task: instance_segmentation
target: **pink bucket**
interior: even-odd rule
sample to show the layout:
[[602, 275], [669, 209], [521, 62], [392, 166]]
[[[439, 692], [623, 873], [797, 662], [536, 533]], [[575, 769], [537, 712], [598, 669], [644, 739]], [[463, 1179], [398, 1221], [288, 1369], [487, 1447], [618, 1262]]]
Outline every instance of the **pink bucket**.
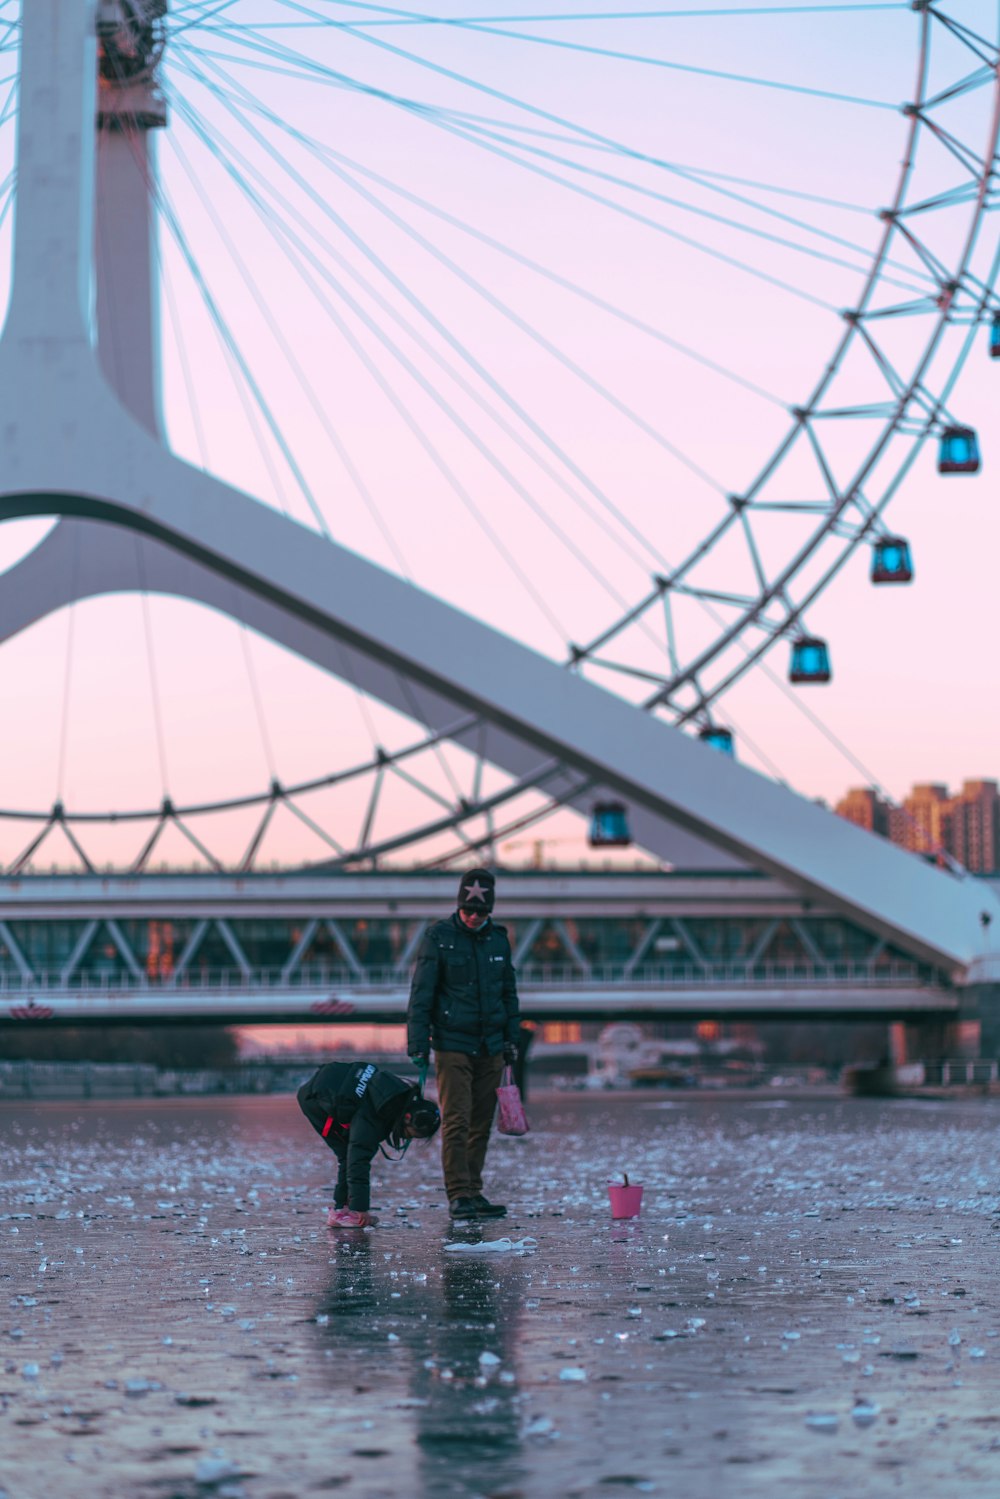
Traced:
[[640, 1216], [643, 1189], [642, 1184], [630, 1184], [626, 1173], [623, 1184], [609, 1181], [607, 1185], [613, 1219], [629, 1219]]

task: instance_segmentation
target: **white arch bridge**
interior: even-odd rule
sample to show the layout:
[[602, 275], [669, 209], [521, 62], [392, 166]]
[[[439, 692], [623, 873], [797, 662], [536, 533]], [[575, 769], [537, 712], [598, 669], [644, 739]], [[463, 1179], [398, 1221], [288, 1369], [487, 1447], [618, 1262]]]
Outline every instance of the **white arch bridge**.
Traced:
[[[312, 1023], [399, 1022], [405, 1017], [411, 966], [425, 926], [452, 906], [452, 874], [419, 874], [153, 875], [132, 879], [63, 876], [6, 882], [0, 910], [0, 1025], [28, 1021], [126, 1023], [177, 1021]], [[503, 873], [499, 914], [510, 931], [527, 1019], [800, 1018], [947, 1021], [975, 1015], [969, 989], [954, 984], [952, 970], [933, 964], [763, 875], [738, 871], [670, 873]]]

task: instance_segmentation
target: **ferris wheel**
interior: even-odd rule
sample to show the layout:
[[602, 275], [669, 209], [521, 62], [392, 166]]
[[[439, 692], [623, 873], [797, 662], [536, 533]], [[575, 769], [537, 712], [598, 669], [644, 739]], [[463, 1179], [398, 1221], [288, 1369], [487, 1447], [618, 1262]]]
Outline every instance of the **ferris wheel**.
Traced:
[[[736, 687], [779, 648], [794, 687], [830, 682], [837, 642], [816, 622], [825, 593], [859, 551], [876, 587], [911, 584], [920, 563], [895, 512], [921, 465], [950, 480], [980, 470], [980, 437], [962, 410], [958, 380], [967, 361], [1000, 358], [995, 162], [1000, 121], [1000, 36], [991, 6], [943, 3], [582, 9], [565, 2], [513, 18], [471, 14], [455, 0], [430, 12], [343, 0], [102, 0], [98, 8], [97, 273], [101, 363], [123, 402], [180, 455], [515, 638], [725, 754], [745, 753], [731, 708]], [[473, 712], [427, 726], [406, 682], [385, 710], [345, 664], [326, 667], [343, 684], [313, 723], [297, 718], [290, 773], [266, 701], [286, 658], [259, 659], [248, 631], [236, 632], [247, 719], [230, 729], [220, 682], [237, 658], [200, 622], [175, 650], [148, 599], [171, 588], [142, 581], [143, 711], [152, 726], [148, 779], [124, 776], [112, 753], [94, 773], [75, 774], [68, 711], [88, 596], [110, 591], [77, 579], [66, 592], [66, 658], [50, 673], [57, 784], [44, 801], [32, 766], [9, 778], [0, 817], [8, 872], [39, 865], [57, 832], [84, 866], [150, 867], [173, 836], [209, 867], [255, 868], [283, 816], [314, 840], [302, 861], [354, 868], [392, 856], [435, 865], [480, 852], [562, 806], [592, 807], [591, 841], [606, 847], [630, 842], [627, 811], [591, 780], [544, 756], [518, 773], [495, 768], [487, 724]], [[9, 576], [46, 556], [70, 575], [79, 557], [58, 524], [28, 534]], [[2, 221], [15, 200], [16, 69], [0, 111], [8, 166]], [[169, 766], [193, 675], [206, 677], [181, 774]], [[150, 285], [126, 272], [129, 222], [149, 235]], [[16, 61], [19, 7], [0, 4], [0, 46]], [[240, 752], [249, 734], [267, 768], [256, 783]], [[321, 697], [317, 674], [295, 677], [299, 697]], [[13, 638], [44, 616], [28, 609], [4, 631]]]

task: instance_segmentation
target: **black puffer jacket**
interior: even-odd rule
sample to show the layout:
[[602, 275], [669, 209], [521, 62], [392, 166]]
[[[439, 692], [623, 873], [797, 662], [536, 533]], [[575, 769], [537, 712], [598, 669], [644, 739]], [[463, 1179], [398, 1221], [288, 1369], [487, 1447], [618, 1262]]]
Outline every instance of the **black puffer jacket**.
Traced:
[[519, 1031], [519, 1010], [515, 974], [506, 929], [491, 921], [475, 932], [466, 927], [456, 911], [450, 918], [433, 924], [424, 936], [413, 977], [408, 1010], [408, 1051], [411, 1056], [427, 1054], [432, 1045], [435, 1051], [456, 1051], [471, 1055], [500, 1053], [505, 1043], [517, 1043]]
[[416, 1085], [370, 1063], [334, 1063], [323, 1066], [298, 1091], [298, 1104], [312, 1125], [338, 1157], [339, 1168], [334, 1198], [335, 1207], [349, 1206], [354, 1211], [368, 1211], [370, 1204], [370, 1165], [379, 1146], [390, 1137], [410, 1101], [418, 1095]]

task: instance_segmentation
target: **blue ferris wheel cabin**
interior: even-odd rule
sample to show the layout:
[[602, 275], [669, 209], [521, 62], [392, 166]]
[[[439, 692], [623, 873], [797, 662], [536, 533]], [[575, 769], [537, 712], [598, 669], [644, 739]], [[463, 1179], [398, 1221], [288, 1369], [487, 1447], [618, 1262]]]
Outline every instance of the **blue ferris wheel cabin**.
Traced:
[[876, 541], [872, 549], [870, 580], [875, 584], [909, 583], [913, 577], [913, 567], [911, 550], [908, 541], [899, 537], [883, 537]]
[[715, 725], [706, 725], [699, 729], [698, 736], [699, 740], [710, 748], [719, 753], [735, 758], [734, 738], [732, 731], [727, 728]]
[[981, 459], [977, 435], [974, 429], [962, 426], [950, 426], [941, 431], [937, 471], [942, 474], [975, 473], [979, 471]]
[[789, 673], [789, 679], [793, 684], [828, 683], [832, 677], [829, 649], [825, 640], [815, 637], [801, 636], [793, 641]]
[[629, 827], [626, 807], [621, 802], [601, 802], [595, 804], [592, 811], [588, 841], [591, 847], [628, 847], [632, 841]]

